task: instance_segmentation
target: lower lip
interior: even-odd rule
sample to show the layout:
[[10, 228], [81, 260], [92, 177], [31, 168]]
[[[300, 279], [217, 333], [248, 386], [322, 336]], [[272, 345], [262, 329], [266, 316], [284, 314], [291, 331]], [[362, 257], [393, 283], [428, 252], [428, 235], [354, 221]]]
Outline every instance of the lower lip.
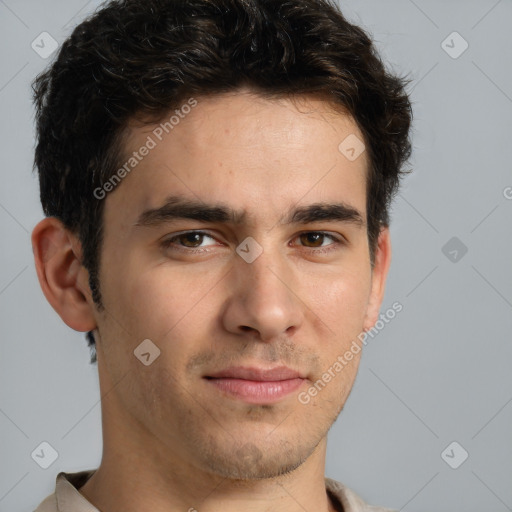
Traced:
[[299, 388], [305, 379], [299, 378], [277, 381], [255, 381], [233, 378], [209, 378], [208, 381], [222, 391], [232, 396], [243, 400], [249, 403], [261, 404], [277, 402]]

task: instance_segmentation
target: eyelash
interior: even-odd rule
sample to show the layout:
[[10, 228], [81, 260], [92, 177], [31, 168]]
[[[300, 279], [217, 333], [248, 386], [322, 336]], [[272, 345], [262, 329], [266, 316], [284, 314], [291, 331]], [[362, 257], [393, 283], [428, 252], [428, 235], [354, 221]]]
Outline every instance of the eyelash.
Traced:
[[[182, 237], [193, 233], [194, 234], [202, 235], [213, 239], [214, 237], [208, 233], [203, 231], [186, 231], [163, 240], [161, 244], [164, 249], [169, 249], [190, 254], [205, 253], [211, 252], [207, 249], [203, 248], [185, 248], [173, 245], [173, 241]], [[316, 254], [323, 254], [328, 253], [334, 250], [338, 250], [342, 246], [346, 244], [344, 240], [326, 232], [322, 231], [306, 231], [298, 234], [297, 237], [309, 234], [319, 234], [331, 239], [334, 243], [329, 245], [328, 248], [323, 247], [317, 248], [305, 248], [310, 250]]]

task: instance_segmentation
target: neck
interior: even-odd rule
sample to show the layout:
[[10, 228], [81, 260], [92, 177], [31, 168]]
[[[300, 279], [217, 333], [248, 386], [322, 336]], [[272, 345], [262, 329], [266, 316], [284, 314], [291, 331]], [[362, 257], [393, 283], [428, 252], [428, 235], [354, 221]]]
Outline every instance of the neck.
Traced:
[[216, 511], [233, 512], [242, 510], [250, 512], [267, 512], [274, 509], [283, 512], [301, 512], [308, 510], [331, 512], [336, 510], [328, 498], [325, 486], [324, 473], [325, 439], [307, 460], [294, 471], [276, 478], [255, 480], [231, 480], [193, 468], [189, 463], [168, 457], [167, 468], [160, 467], [161, 454], [149, 454], [129, 449], [122, 451], [105, 449], [100, 467], [80, 490], [81, 494], [97, 508], [103, 512], [141, 512], [150, 508], [154, 512], [166, 512], [173, 510], [212, 512]]

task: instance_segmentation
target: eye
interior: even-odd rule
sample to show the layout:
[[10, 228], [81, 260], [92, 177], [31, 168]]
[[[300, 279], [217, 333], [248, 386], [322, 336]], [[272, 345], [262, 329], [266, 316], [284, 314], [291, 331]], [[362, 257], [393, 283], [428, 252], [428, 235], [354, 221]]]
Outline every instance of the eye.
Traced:
[[[344, 244], [344, 240], [333, 235], [325, 232], [319, 231], [312, 231], [299, 234], [297, 238], [301, 239], [301, 243], [312, 244], [314, 246], [305, 246], [313, 249], [313, 252], [317, 252], [324, 253], [339, 248], [339, 246]], [[322, 243], [329, 239], [334, 242], [326, 245]], [[323, 248], [327, 247], [327, 249]]]
[[[161, 244], [164, 249], [173, 250], [189, 253], [199, 253], [210, 252], [207, 248], [216, 245], [214, 244], [202, 245], [206, 237], [214, 241], [214, 237], [203, 231], [187, 231], [172, 236], [163, 240]], [[309, 231], [298, 234], [295, 238], [300, 239], [302, 246], [314, 253], [325, 253], [337, 249], [345, 243], [344, 240], [326, 232], [318, 231]], [[324, 244], [329, 238], [333, 242], [329, 244]]]
[[[185, 249], [181, 249], [184, 247], [190, 249], [194, 249], [201, 248], [201, 243], [205, 237], [209, 238], [213, 240], [213, 237], [204, 232], [200, 231], [187, 231], [189, 232], [184, 232], [163, 240], [162, 245], [165, 248], [169, 248], [179, 250], [185, 250], [185, 252], [203, 252], [201, 251], [192, 251]], [[177, 246], [176, 241], [180, 243]]]

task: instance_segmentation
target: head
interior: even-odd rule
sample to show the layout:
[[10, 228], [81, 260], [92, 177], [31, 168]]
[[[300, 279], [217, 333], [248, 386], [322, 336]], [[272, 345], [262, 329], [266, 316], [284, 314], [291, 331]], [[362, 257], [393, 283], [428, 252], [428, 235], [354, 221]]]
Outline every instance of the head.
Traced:
[[[279, 403], [265, 405], [230, 399], [211, 384], [211, 374], [230, 366], [287, 366], [300, 371], [306, 385], [317, 380], [377, 318], [390, 259], [389, 209], [411, 150], [409, 139], [411, 106], [404, 88], [408, 81], [387, 71], [369, 36], [325, 0], [126, 0], [110, 2], [78, 26], [63, 44], [53, 64], [33, 84], [37, 115], [36, 161], [45, 220], [34, 230], [33, 241], [39, 277], [47, 299], [70, 327], [87, 333], [94, 363], [97, 349], [106, 379], [114, 386], [128, 371], [130, 376], [115, 392], [118, 413], [144, 426], [140, 437], [157, 439], [196, 465], [226, 476], [249, 478], [274, 475], [294, 469], [310, 455], [342, 409], [356, 375], [359, 356], [308, 405], [287, 398]], [[145, 351], [161, 354], [147, 366], [134, 355], [143, 340], [150, 339]], [[267, 460], [263, 445], [281, 453], [279, 460]], [[256, 257], [250, 261], [242, 257], [245, 250]], [[223, 417], [218, 416], [217, 405], [223, 405]]]

